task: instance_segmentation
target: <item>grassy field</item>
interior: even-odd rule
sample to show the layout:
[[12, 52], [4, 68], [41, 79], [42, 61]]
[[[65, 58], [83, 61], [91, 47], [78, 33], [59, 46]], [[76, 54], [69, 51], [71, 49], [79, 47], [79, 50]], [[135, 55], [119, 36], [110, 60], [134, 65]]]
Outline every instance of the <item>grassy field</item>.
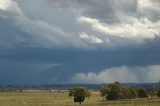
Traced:
[[[68, 97], [68, 93], [67, 92], [65, 93], [57, 92], [59, 93], [51, 92], [53, 93], [45, 92], [24, 92], [22, 93], [0, 93], [0, 106], [79, 106], [79, 104], [73, 102], [73, 98], [72, 97]], [[106, 101], [101, 97], [100, 96], [98, 92], [92, 92], [92, 95], [90, 99], [86, 99], [85, 102], [80, 106], [160, 106], [160, 99], [157, 98], [144, 100], [124, 101]]]

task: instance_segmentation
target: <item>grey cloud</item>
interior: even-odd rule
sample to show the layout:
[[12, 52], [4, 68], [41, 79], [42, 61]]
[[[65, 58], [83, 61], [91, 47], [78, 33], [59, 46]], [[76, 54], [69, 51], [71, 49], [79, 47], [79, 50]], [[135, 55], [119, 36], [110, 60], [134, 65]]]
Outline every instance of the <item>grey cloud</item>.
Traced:
[[[157, 28], [144, 28], [143, 30], [139, 30], [141, 27], [137, 30], [141, 32], [135, 32], [136, 27], [131, 25], [131, 30], [126, 30], [126, 26], [116, 25], [111, 20], [116, 18], [117, 21], [122, 21], [126, 22], [126, 24], [131, 21], [132, 21], [132, 17], [126, 17], [119, 14], [123, 13], [122, 14], [132, 15], [132, 13], [136, 13], [137, 11], [137, 1], [135, 0], [130, 0], [126, 1], [122, 0], [116, 1], [118, 0], [112, 1], [114, 0], [99, 0], [101, 1], [93, 0], [86, 0], [82, 1], [76, 0], [65, 0], [64, 2], [60, 0], [48, 0], [49, 4], [51, 1], [53, 5], [63, 8], [60, 6], [65, 4], [66, 8], [72, 7], [71, 8], [77, 11], [79, 10], [83, 13], [78, 14], [81, 16], [82, 15], [86, 15], [86, 16], [98, 18], [98, 20], [102, 20], [102, 23], [108, 21], [107, 23], [108, 27], [103, 26], [105, 30], [105, 28], [114, 29], [115, 32], [110, 31], [114, 33], [109, 33], [103, 30], [103, 32], [101, 29], [100, 33], [93, 34], [91, 34], [95, 32], [83, 29], [79, 29], [79, 33], [83, 32], [89, 35], [94, 35], [91, 37], [89, 37], [87, 41], [83, 38], [79, 37], [78, 31], [74, 32], [68, 32], [63, 30], [63, 27], [54, 25], [54, 23], [50, 23], [45, 20], [39, 20], [33, 19], [25, 15], [13, 17], [5, 20], [5, 19], [2, 21], [7, 21], [11, 22], [9, 24], [14, 24], [14, 26], [12, 25], [11, 29], [15, 27], [19, 30], [20, 34], [16, 32], [15, 33], [16, 37], [15, 37], [17, 45], [19, 44], [19, 43], [24, 45], [24, 46], [45, 47], [58, 48], [56, 47], [65, 48], [73, 48], [94, 49], [101, 49], [113, 48], [117, 47], [116, 48], [127, 45], [138, 46], [139, 46], [138, 42], [135, 41], [131, 39], [127, 39], [119, 37], [119, 36], [123, 36], [123, 33], [127, 38], [129, 37], [128, 32], [129, 34], [133, 34], [135, 33], [136, 37], [139, 38], [151, 37], [151, 38], [155, 37], [155, 33], [159, 34], [158, 29], [159, 24], [155, 22], [152, 24]], [[96, 38], [100, 38], [95, 40], [102, 41], [101, 42], [101, 44], [97, 43], [98, 44], [91, 44], [91, 42], [89, 42]], [[138, 21], [138, 22], [144, 26], [143, 22], [139, 21], [135, 15], [136, 19], [133, 18], [134, 21], [129, 24], [135, 24], [133, 23]], [[147, 31], [144, 30], [148, 30], [147, 37], [146, 35], [140, 35], [143, 31], [147, 32]], [[117, 36], [115, 36], [111, 37], [110, 34], [117, 34]], [[5, 44], [6, 46], [5, 41], [1, 41], [1, 43]], [[147, 26], [149, 26], [150, 20], [149, 20], [147, 24]], [[122, 31], [120, 32], [122, 33], [116, 32], [118, 30]], [[116, 27], [120, 27], [122, 29], [116, 29], [118, 28]], [[24, 3], [16, 0], [22, 4]], [[76, 29], [75, 26], [72, 30]], [[22, 11], [20, 8], [18, 9]], [[41, 6], [44, 7], [44, 5]], [[39, 6], [38, 9], [40, 8]], [[119, 16], [121, 17], [116, 17]]]
[[[2, 21], [1, 28], [7, 29], [5, 30], [4, 30], [2, 35], [1, 38], [1, 43], [0, 43], [3, 48], [3, 46], [10, 47], [37, 47], [56, 48], [73, 48], [92, 49], [97, 49], [97, 44], [93, 45], [89, 43], [91, 42], [87, 42], [80, 38], [78, 33], [70, 32], [66, 32], [61, 28], [60, 27], [43, 20], [39, 20], [33, 19], [29, 17], [24, 13], [23, 15], [15, 16], [11, 14], [9, 16], [4, 14], [2, 15], [7, 18], [1, 18]], [[8, 1], [16, 3], [17, 8], [22, 12], [21, 8], [19, 8], [18, 4], [15, 2], [11, 0]], [[93, 36], [92, 36], [93, 39], [98, 38]], [[12, 7], [12, 5], [9, 5], [9, 7]], [[100, 41], [101, 41], [101, 39], [97, 39]], [[3, 12], [7, 12], [7, 9], [6, 11]], [[14, 36], [11, 35], [13, 34]]]
[[[156, 18], [160, 17], [159, 16], [157, 13], [160, 11], [158, 10], [154, 10], [154, 5], [155, 3], [157, 7], [159, 4], [159, 1], [157, 0], [121, 0], [85, 0], [48, 0], [48, 1], [53, 3], [53, 5], [61, 8], [70, 7], [76, 9], [77, 7], [77, 13], [79, 10], [81, 14], [89, 17], [96, 18], [100, 20], [108, 23], [112, 22], [112, 24], [115, 20], [115, 22], [119, 21], [119, 19], [118, 15], [122, 14], [126, 14], [132, 16], [134, 16], [138, 18], [145, 16], [150, 18], [153, 20], [155, 19], [160, 20]], [[148, 7], [144, 7], [145, 5], [149, 5]], [[158, 9], [160, 8], [156, 7], [155, 8], [159, 8]], [[153, 6], [153, 9], [152, 7]]]
[[128, 1], [124, 0], [97, 0], [99, 1], [95, 0], [65, 0], [65, 2], [62, 0], [48, 0], [54, 4], [52, 5], [58, 6], [56, 7], [60, 6], [62, 8], [65, 6], [70, 7], [74, 7], [75, 11], [76, 10], [76, 8], [78, 13], [80, 8], [80, 13], [82, 13], [82, 15], [88, 16], [93, 18], [97, 18], [104, 21], [111, 22], [118, 21], [117, 19], [117, 17], [118, 19], [117, 14], [121, 13], [126, 12], [130, 14], [131, 14], [137, 11], [137, 1], [135, 0], [126, 0]]
[[[83, 42], [78, 36], [78, 33], [77, 35], [72, 33], [65, 32], [60, 28], [54, 25], [42, 20], [35, 20], [31, 19], [24, 15], [16, 16], [15, 16], [11, 14], [9, 16], [4, 14], [2, 15], [7, 18], [0, 17], [1, 21], [2, 21], [1, 26], [1, 30], [4, 29], [6, 29], [1, 32], [2, 35], [0, 37], [2, 38], [1, 41], [1, 46], [12, 47], [17, 46], [40, 47], [47, 47], [56, 48], [60, 47], [69, 48], [67, 47], [76, 48], [90, 48], [90, 46]], [[11, 7], [12, 7], [12, 5], [8, 5]], [[3, 12], [7, 12], [7, 9], [6, 11]], [[12, 2], [11, 0], [10, 2]], [[2, 13], [1, 11], [0, 13]], [[20, 11], [20, 8], [19, 9]]]
[[69, 8], [73, 8], [80, 17], [86, 17], [85, 22], [83, 19], [83, 22], [91, 24], [92, 29], [96, 31], [101, 32], [107, 35], [108, 36], [117, 36], [130, 38], [130, 37], [136, 40], [135, 38], [141, 39], [143, 39], [137, 42], [140, 42], [146, 38], [153, 38], [157, 35], [160, 36], [159, 31], [159, 19], [160, 19], [158, 14], [160, 10], [159, 6], [160, 4], [155, 0], [105, 0], [90, 0], [82, 1], [74, 0], [76, 1], [68, 0], [64, 1], [66, 2], [54, 0], [50, 0], [50, 2], [54, 2], [52, 4], [56, 6], [60, 6], [62, 9], [61, 5], [65, 5], [69, 7]]

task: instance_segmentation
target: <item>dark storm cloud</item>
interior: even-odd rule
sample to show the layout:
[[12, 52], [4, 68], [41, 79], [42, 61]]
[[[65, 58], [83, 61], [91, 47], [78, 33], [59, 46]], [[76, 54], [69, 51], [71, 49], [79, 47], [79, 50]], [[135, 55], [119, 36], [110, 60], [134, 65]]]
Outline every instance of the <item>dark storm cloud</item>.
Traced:
[[[118, 50], [108, 51], [102, 51], [74, 50], [62, 49], [64, 50], [58, 49], [34, 48], [25, 48], [9, 50], [6, 50], [1, 53], [1, 60], [4, 60], [11, 61], [11, 64], [9, 62], [8, 65], [12, 65], [13, 65], [17, 63], [22, 63], [27, 66], [23, 66], [20, 68], [22, 68], [21, 73], [26, 72], [26, 69], [23, 68], [27, 67], [31, 67], [26, 65], [28, 64], [32, 64], [32, 67], [35, 68], [34, 72], [32, 68], [28, 68], [27, 72], [31, 74], [36, 73], [37, 75], [36, 74], [37, 79], [40, 78], [42, 79], [38, 81], [43, 81], [47, 83], [52, 82], [56, 83], [57, 82], [61, 82], [61, 84], [64, 80], [67, 82], [69, 82], [73, 75], [77, 74], [78, 73], [87, 73], [91, 71], [97, 73], [101, 70], [103, 70], [114, 67], [120, 67], [124, 65], [127, 66], [132, 67], [141, 66], [146, 67], [150, 65], [160, 64], [160, 57], [159, 55], [160, 51], [159, 47], [156, 47], [156, 45], [152, 45], [151, 48], [146, 45], [147, 46], [144, 50], [135, 48], [129, 49]], [[13, 70], [6, 69], [4, 69], [8, 71], [8, 73], [13, 71], [14, 69], [15, 71], [17, 66], [17, 68], [21, 67], [16, 65], [13, 69]], [[38, 67], [40, 67], [44, 69], [40, 71], [36, 71]], [[46, 64], [45, 69], [42, 65], [42, 64]], [[37, 81], [33, 79], [33, 83], [34, 81], [36, 82]], [[64, 78], [64, 74], [66, 75]]]
[[[98, 83], [102, 83], [106, 81], [113, 81], [120, 78], [118, 75], [121, 71], [124, 75], [128, 76], [133, 74], [135, 77], [130, 79], [131, 82], [137, 81], [138, 82], [154, 82], [157, 78], [151, 77], [139, 76], [148, 73], [153, 72], [154, 75], [159, 75], [160, 53], [160, 36], [159, 7], [159, 2], [155, 0], [101, 0], [48, 0], [45, 6], [46, 1], [41, 0], [37, 1], [29, 0], [27, 2], [30, 4], [28, 8], [24, 0], [2, 0], [4, 4], [7, 1], [9, 2], [8, 7], [4, 5], [0, 4], [0, 84], [24, 84], [65, 83], [69, 83], [78, 80], [83, 83], [86, 82], [94, 81]], [[70, 15], [74, 14], [73, 18], [74, 20], [66, 18], [64, 14], [69, 14]], [[52, 13], [52, 11], [46, 12], [52, 7], [58, 9]], [[105, 79], [105, 76], [101, 77], [102, 74], [113, 77], [109, 79]], [[61, 24], [54, 25], [56, 16], [56, 21]], [[59, 15], [59, 9], [63, 15]], [[92, 77], [98, 79], [90, 79], [90, 75]], [[20, 6], [24, 6], [23, 11]], [[45, 15], [40, 13], [45, 11]], [[35, 4], [38, 1], [40, 5]], [[66, 31], [62, 29], [67, 29], [71, 29]], [[119, 81], [125, 81], [123, 78]], [[59, 16], [61, 16], [61, 20], [59, 20]], [[31, 6], [32, 9], [28, 10]], [[52, 23], [49, 21], [54, 20]], [[47, 7], [49, 3], [50, 7]]]

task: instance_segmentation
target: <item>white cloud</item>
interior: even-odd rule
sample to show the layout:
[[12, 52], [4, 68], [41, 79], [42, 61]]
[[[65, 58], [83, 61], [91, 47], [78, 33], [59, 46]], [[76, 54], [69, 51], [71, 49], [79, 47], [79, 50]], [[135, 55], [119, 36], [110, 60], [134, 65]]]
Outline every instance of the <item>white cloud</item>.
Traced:
[[95, 36], [86, 34], [85, 32], [80, 32], [82, 33], [79, 33], [80, 38], [81, 38], [90, 43], [96, 44], [100, 44], [103, 43], [103, 40]]
[[16, 15], [22, 15], [23, 13], [18, 4], [13, 0], [0, 0], [0, 11], [5, 12], [9, 14]]
[[97, 31], [102, 32], [108, 35], [127, 38], [131, 39], [140, 40], [140, 41], [146, 38], [154, 38], [156, 36], [160, 36], [160, 21], [156, 22], [153, 22], [146, 18], [137, 19], [137, 18], [126, 16], [125, 16], [122, 18], [127, 20], [125, 20], [126, 22], [114, 24], [109, 24], [101, 22], [99, 20], [87, 17], [81, 17], [77, 20], [80, 22], [84, 23], [88, 23], [93, 29]]
[[135, 82], [139, 83], [143, 83], [156, 82], [160, 80], [160, 65], [150, 65], [152, 66], [142, 67], [129, 67], [125, 66], [119, 67], [110, 68], [102, 71], [98, 73], [90, 72], [86, 74], [84, 73], [79, 73], [73, 76], [72, 81], [72, 82], [85, 83], [110, 83], [116, 81], [118, 81], [122, 83], [135, 83]]
[[[110, 35], [118, 38], [119, 40], [119, 37], [128, 39], [140, 42], [144, 41], [144, 39], [152, 39], [156, 37], [156, 36], [160, 36], [160, 14], [159, 16], [160, 8], [160, 2], [157, 0], [106, 0], [88, 0], [84, 1], [74, 0], [75, 1], [69, 0], [65, 0], [65, 3], [61, 0], [49, 0], [52, 1], [53, 5], [57, 4], [62, 8], [67, 8], [67, 7], [71, 8], [76, 11], [76, 13], [81, 18], [78, 18], [79, 22], [86, 23], [87, 23], [95, 30], [102, 33], [107, 35], [108, 36]], [[88, 31], [83, 31], [86, 32]]]
[[144, 12], [145, 12], [146, 9], [149, 9], [155, 11], [160, 12], [160, 4], [157, 2], [153, 2], [156, 0], [138, 0], [138, 5], [139, 11]]

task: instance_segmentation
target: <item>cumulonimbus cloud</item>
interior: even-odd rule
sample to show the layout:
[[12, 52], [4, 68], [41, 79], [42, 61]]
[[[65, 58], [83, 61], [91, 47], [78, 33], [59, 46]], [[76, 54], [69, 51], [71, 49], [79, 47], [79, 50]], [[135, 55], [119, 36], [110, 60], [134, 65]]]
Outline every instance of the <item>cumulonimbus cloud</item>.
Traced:
[[104, 70], [98, 73], [91, 72], [87, 73], [79, 73], [73, 76], [71, 82], [86, 83], [110, 83], [116, 81], [118, 81], [122, 83], [135, 83], [135, 82], [139, 83], [158, 82], [160, 79], [160, 65], [149, 65], [151, 66], [143, 67], [131, 67], [125, 66], [119, 67], [115, 67]]

